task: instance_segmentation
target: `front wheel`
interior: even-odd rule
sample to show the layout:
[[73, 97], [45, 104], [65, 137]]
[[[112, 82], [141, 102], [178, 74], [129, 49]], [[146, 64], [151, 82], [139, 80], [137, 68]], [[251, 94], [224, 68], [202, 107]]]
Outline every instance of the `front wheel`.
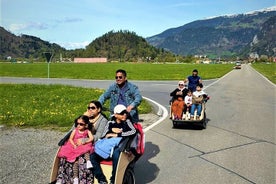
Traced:
[[172, 121], [173, 125], [173, 128], [177, 128], [177, 122], [176, 121]]
[[206, 117], [206, 113], [204, 111], [204, 116], [202, 122], [202, 129], [206, 129], [207, 125], [207, 124], [206, 120], [207, 122]]
[[133, 169], [129, 168], [127, 168], [125, 172], [123, 180], [123, 184], [135, 184], [135, 177]]

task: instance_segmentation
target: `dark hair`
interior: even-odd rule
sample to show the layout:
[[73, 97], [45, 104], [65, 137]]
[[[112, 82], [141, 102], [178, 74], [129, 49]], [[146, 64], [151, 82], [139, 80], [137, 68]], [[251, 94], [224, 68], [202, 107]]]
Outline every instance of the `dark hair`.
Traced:
[[126, 71], [122, 69], [118, 69], [116, 72], [116, 74], [118, 73], [122, 73], [126, 78], [127, 74]]
[[96, 109], [100, 109], [100, 112], [98, 113], [100, 113], [107, 119], [109, 118], [101, 111], [103, 111], [103, 107], [101, 103], [100, 102], [96, 100], [93, 100], [89, 102], [89, 104], [92, 103], [98, 108]]
[[198, 87], [203, 88], [203, 84], [201, 83], [199, 83], [195, 86], [200, 86]]
[[87, 126], [90, 122], [89, 119], [89, 117], [85, 115], [81, 115], [77, 118], [76, 118], [74, 122], [75, 122], [75, 127], [77, 127], [77, 121], [78, 119], [82, 119]]
[[196, 69], [194, 69], [193, 72], [197, 72], [198, 74], [198, 70]]
[[102, 111], [102, 105], [99, 101], [95, 100], [93, 100], [89, 102], [89, 104], [92, 103], [98, 108], [96, 109], [100, 109], [100, 114]]

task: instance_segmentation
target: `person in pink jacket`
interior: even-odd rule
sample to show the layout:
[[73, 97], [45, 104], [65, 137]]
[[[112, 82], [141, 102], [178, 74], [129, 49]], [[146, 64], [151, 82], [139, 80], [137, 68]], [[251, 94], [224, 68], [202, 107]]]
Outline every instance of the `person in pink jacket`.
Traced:
[[[80, 115], [75, 121], [75, 127], [76, 127], [72, 132], [70, 136], [69, 141], [64, 144], [61, 148], [58, 154], [58, 157], [62, 158], [66, 158], [67, 161], [73, 163], [74, 184], [78, 184], [79, 183], [78, 174], [78, 157], [84, 154], [85, 158], [87, 161], [87, 166], [86, 166], [88, 169], [93, 167], [90, 160], [90, 154], [94, 151], [92, 143], [93, 139], [93, 137], [92, 133], [88, 128], [89, 122], [90, 124], [88, 116], [84, 115]], [[78, 140], [81, 140], [80, 139], [85, 140], [80, 143]], [[84, 138], [89, 138], [87, 139], [82, 139]], [[57, 183], [59, 182], [58, 180]]]

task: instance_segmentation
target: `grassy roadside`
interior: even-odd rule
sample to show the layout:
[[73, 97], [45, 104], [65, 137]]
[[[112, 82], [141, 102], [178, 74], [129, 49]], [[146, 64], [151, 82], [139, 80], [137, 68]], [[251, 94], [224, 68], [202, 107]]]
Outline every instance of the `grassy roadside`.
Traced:
[[[97, 99], [102, 94], [103, 90], [97, 89], [92, 89], [59, 85], [43, 85], [21, 84], [1, 84], [0, 87], [1, 96], [0, 107], [0, 124], [6, 125], [8, 127], [12, 126], [21, 127], [28, 127], [50, 129], [57, 129], [67, 131], [72, 125], [75, 118], [85, 112], [89, 101]], [[144, 99], [139, 107], [139, 113], [148, 113], [151, 111], [151, 107]], [[108, 102], [104, 106], [109, 108]], [[109, 112], [104, 112], [108, 116], [109, 118]]]
[[276, 63], [271, 63], [267, 64], [263, 63], [256, 63], [252, 64], [253, 65], [251, 66], [267, 78], [272, 82], [275, 84], [276, 84]]

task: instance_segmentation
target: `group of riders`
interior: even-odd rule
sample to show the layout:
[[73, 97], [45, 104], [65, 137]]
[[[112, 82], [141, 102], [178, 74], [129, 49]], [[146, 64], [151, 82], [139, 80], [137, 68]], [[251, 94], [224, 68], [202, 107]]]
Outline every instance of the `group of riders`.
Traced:
[[[94, 177], [97, 179], [99, 184], [115, 183], [116, 169], [120, 155], [123, 150], [122, 145], [125, 141], [141, 132], [142, 128], [139, 126], [138, 107], [142, 101], [142, 97], [137, 86], [127, 81], [127, 74], [125, 70], [120, 69], [116, 71], [115, 78], [116, 82], [110, 85], [108, 89], [100, 96], [98, 100], [94, 100], [89, 103], [86, 112], [75, 119], [75, 122], [72, 128], [64, 138], [59, 143], [60, 148], [57, 155], [59, 162], [57, 176], [54, 182], [58, 184], [69, 183], [77, 184], [82, 183], [94, 183]], [[101, 161], [106, 160], [112, 161], [112, 173], [108, 183], [101, 167]], [[107, 99], [110, 99], [110, 111], [111, 115], [109, 119], [102, 113], [103, 105]], [[138, 150], [138, 139], [133, 139], [137, 142], [131, 143]], [[142, 154], [141, 149], [138, 155], [135, 149], [133, 153], [139, 156]]]
[[[73, 127], [63, 139], [59, 143], [60, 148], [57, 155], [59, 159], [59, 163], [57, 176], [54, 181], [58, 184], [69, 183], [77, 184], [82, 183], [94, 183], [94, 177], [97, 179], [99, 184], [108, 184], [107, 179], [103, 172], [100, 163], [104, 160], [112, 160], [112, 172], [109, 183], [112, 184], [115, 182], [116, 170], [120, 154], [123, 149], [119, 146], [125, 138], [137, 134], [137, 125], [139, 121], [138, 112], [138, 107], [142, 101], [142, 97], [137, 86], [127, 80], [127, 74], [125, 70], [120, 69], [116, 71], [115, 78], [116, 82], [110, 85], [108, 89], [96, 100], [91, 101], [88, 105], [87, 110], [84, 114], [75, 119]], [[171, 98], [171, 118], [175, 120], [187, 119], [192, 120], [198, 120], [201, 114], [201, 105], [203, 96], [207, 95], [202, 89], [202, 81], [198, 74], [196, 68], [189, 77], [182, 81], [178, 81], [178, 86], [174, 91], [170, 93]], [[111, 114], [110, 121], [102, 112], [104, 102], [110, 98], [110, 110]], [[190, 114], [189, 118], [186, 114]]]
[[207, 93], [206, 93], [202, 90], [203, 86], [201, 77], [199, 76], [198, 75], [198, 70], [194, 69], [191, 76], [188, 76], [185, 80], [181, 81], [178, 82], [178, 86], [175, 90], [170, 93], [171, 98], [172, 97], [170, 101], [171, 105], [171, 116], [170, 118], [174, 120], [200, 120], [201, 113], [202, 109], [202, 104], [207, 97]]

